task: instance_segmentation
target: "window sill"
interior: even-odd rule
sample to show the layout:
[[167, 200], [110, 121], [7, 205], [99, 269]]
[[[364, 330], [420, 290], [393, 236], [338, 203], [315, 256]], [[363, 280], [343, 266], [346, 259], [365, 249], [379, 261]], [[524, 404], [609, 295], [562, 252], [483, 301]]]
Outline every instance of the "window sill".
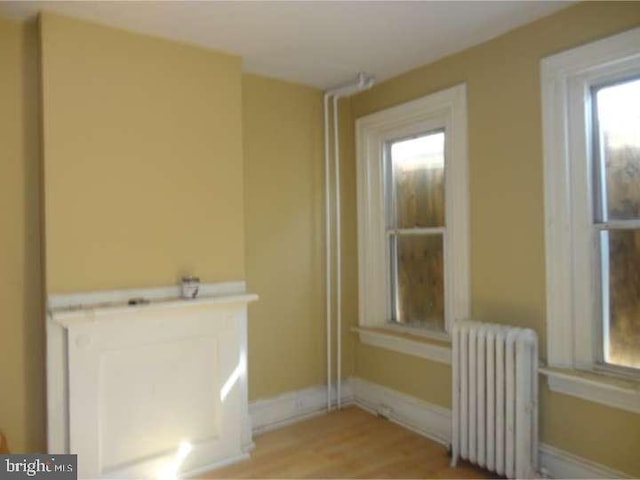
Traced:
[[365, 344], [389, 350], [430, 360], [438, 363], [451, 364], [451, 346], [449, 341], [445, 340], [446, 335], [434, 334], [432, 337], [430, 333], [416, 332], [411, 329], [395, 326], [383, 326], [379, 327], [354, 327], [352, 331], [358, 333], [361, 342]]
[[569, 395], [635, 413], [640, 413], [640, 381], [620, 378], [600, 372], [592, 372], [550, 367], [539, 368], [540, 373], [547, 376], [549, 387], [552, 391]]

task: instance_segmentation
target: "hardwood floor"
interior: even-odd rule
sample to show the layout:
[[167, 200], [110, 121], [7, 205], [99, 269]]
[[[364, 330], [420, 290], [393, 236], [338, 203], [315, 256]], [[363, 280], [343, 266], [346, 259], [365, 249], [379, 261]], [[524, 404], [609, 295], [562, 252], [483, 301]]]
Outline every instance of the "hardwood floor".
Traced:
[[375, 416], [356, 407], [348, 407], [343, 410], [315, 417], [277, 430], [265, 433], [254, 438], [256, 446], [251, 459], [204, 474], [201, 478], [370, 478], [491, 478], [491, 474], [463, 462], [455, 469], [449, 467], [449, 459], [445, 447], [384, 419]]

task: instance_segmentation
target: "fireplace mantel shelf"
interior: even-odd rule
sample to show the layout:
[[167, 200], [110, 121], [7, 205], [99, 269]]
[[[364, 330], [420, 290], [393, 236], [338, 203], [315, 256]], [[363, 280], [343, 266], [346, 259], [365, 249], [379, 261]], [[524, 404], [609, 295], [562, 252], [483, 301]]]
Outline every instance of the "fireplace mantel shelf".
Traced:
[[[258, 295], [246, 293], [246, 285], [244, 281], [217, 283], [202, 283], [199, 287], [199, 295], [194, 299], [185, 299], [180, 297], [181, 290], [179, 285], [145, 288], [95, 291], [50, 295], [48, 299], [48, 315], [53, 322], [66, 328], [74, 324], [104, 320], [118, 316], [135, 314], [153, 313], [157, 310], [194, 308], [222, 308], [233, 305], [245, 305], [258, 299]], [[130, 305], [128, 301], [141, 299], [145, 302]]]
[[138, 313], [151, 313], [155, 310], [178, 309], [212, 307], [222, 307], [232, 305], [251, 303], [259, 298], [256, 294], [241, 293], [243, 294], [215, 295], [204, 296], [193, 299], [185, 299], [178, 297], [150, 300], [145, 303], [130, 305], [125, 302], [92, 304], [88, 305], [80, 304], [49, 310], [49, 314], [53, 321], [66, 328], [74, 324], [113, 319], [123, 315]]

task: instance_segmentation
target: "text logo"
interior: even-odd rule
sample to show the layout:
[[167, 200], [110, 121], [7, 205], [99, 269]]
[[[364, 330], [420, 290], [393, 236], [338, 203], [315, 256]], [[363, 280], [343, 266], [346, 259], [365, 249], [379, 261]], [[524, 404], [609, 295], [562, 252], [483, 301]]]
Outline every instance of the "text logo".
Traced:
[[36, 479], [45, 480], [77, 480], [77, 455], [65, 454], [54, 455], [44, 454], [5, 454], [0, 456], [0, 480]]

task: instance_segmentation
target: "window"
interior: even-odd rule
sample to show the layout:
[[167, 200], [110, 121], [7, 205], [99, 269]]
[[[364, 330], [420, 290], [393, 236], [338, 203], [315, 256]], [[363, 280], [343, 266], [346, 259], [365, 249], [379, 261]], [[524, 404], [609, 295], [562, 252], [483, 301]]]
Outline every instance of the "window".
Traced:
[[388, 267], [390, 304], [390, 321], [407, 325], [423, 327], [436, 331], [444, 331], [444, 238], [446, 230], [445, 223], [445, 130], [436, 130], [410, 138], [390, 141], [386, 143], [384, 165], [386, 171], [385, 180], [386, 215], [387, 219], [386, 236], [389, 259]]
[[563, 371], [548, 370], [550, 388], [640, 413], [640, 230], [640, 28], [546, 58], [542, 62], [542, 86], [545, 180], [548, 364]]
[[401, 328], [436, 338], [446, 338], [449, 325], [453, 319], [469, 318], [468, 195], [466, 129], [466, 87], [462, 85], [358, 119], [357, 124], [359, 282], [360, 326]]
[[593, 159], [592, 164], [594, 184], [593, 228], [598, 238], [599, 270], [601, 310], [601, 334], [599, 338], [599, 363], [608, 367], [640, 369], [640, 77], [618, 83], [594, 86], [591, 90], [592, 116]]

